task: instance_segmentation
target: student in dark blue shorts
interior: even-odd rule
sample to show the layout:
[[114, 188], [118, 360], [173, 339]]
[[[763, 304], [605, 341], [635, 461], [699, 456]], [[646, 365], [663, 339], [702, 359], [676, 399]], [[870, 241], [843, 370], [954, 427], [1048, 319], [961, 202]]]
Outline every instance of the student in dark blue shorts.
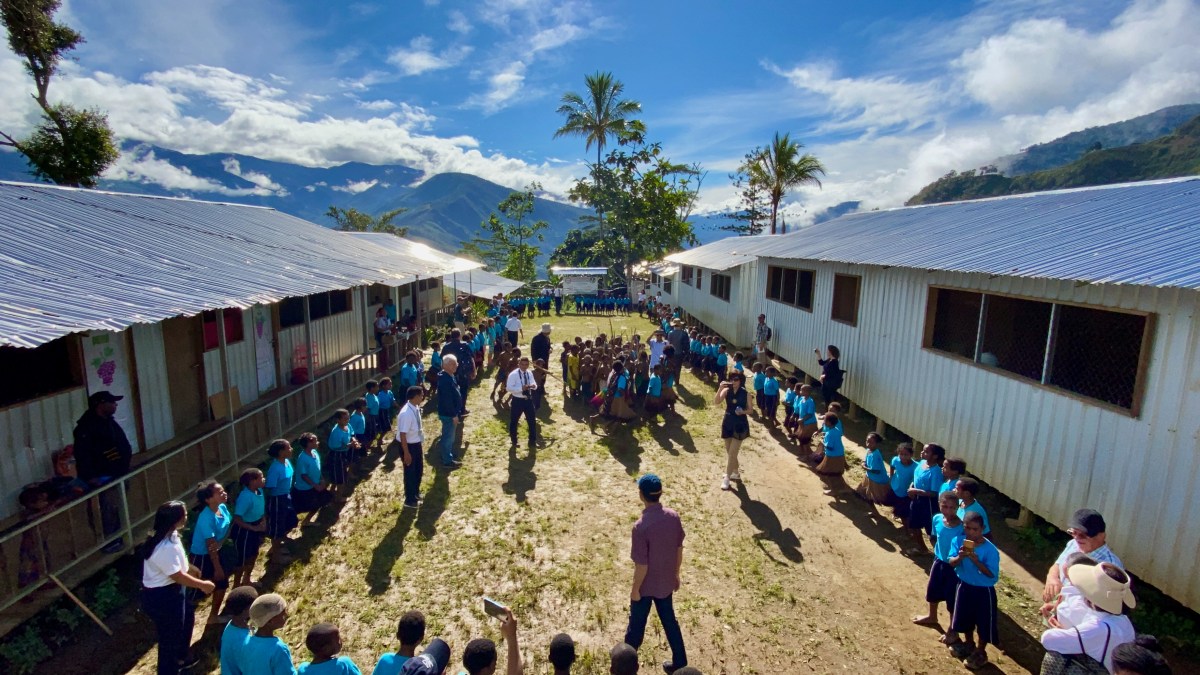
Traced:
[[266, 475], [265, 485], [267, 526], [266, 535], [270, 540], [268, 559], [278, 563], [286, 563], [289, 557], [286, 547], [288, 534], [297, 526], [298, 522], [291, 495], [294, 481], [294, 468], [290, 460], [293, 452], [290, 442], [284, 439], [277, 439], [269, 445], [268, 453], [272, 461]]
[[263, 472], [257, 468], [249, 468], [242, 473], [239, 479], [241, 489], [235, 502], [231, 535], [237, 556], [235, 577], [233, 583], [234, 587], [248, 585], [255, 565], [263, 537], [266, 530], [264, 485], [265, 479]]
[[[963, 534], [955, 537], [951, 545], [949, 563], [954, 567], [959, 579], [950, 629], [946, 641], [956, 656], [963, 659], [964, 666], [974, 670], [988, 664], [987, 645], [998, 643], [998, 615], [995, 585], [998, 581], [1000, 557], [998, 549], [983, 536], [984, 522], [980, 514], [970, 511], [963, 518]], [[959, 633], [965, 634], [963, 638], [959, 639]], [[978, 642], [972, 640], [977, 636]]]
[[[914, 624], [926, 626], [938, 626], [938, 603], [945, 602], [952, 617], [959, 580], [955, 568], [949, 563], [951, 547], [955, 539], [963, 533], [963, 526], [956, 513], [958, 506], [957, 499], [953, 493], [943, 493], [939, 501], [940, 513], [933, 518], [933, 526], [939, 535], [934, 551], [934, 558], [931, 568], [925, 596], [928, 606], [928, 613], [923, 616], [917, 616], [912, 619]], [[942, 635], [943, 642], [947, 639], [946, 635]]]

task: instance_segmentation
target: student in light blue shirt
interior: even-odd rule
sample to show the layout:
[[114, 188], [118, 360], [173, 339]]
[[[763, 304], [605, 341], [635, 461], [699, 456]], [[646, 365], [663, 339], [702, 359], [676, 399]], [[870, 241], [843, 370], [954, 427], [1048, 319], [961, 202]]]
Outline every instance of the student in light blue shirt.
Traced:
[[780, 384], [778, 378], [778, 370], [773, 366], [768, 366], [765, 370], [765, 379], [763, 386], [764, 417], [773, 427], [778, 425], [777, 413], [780, 397]]
[[258, 594], [254, 586], [244, 585], [233, 588], [225, 602], [223, 613], [231, 618], [222, 632], [219, 655], [221, 675], [253, 675], [242, 670], [240, 661], [242, 652], [252, 633], [252, 629], [248, 624], [250, 607]]
[[235, 502], [231, 534], [237, 555], [236, 566], [236, 574], [232, 584], [236, 587], [249, 584], [266, 528], [265, 515], [265, 497], [263, 491], [265, 476], [260, 469], [252, 467], [245, 470], [239, 479], [241, 489]]
[[[216, 624], [225, 593], [229, 585], [229, 578], [236, 564], [235, 556], [231, 548], [223, 557], [222, 547], [229, 536], [233, 521], [226, 503], [228, 497], [224, 488], [219, 482], [209, 480], [202, 484], [196, 493], [197, 505], [200, 510], [193, 529], [189, 551], [191, 564], [198, 568], [202, 579], [213, 582], [215, 587], [208, 624]], [[198, 601], [200, 596], [192, 596]]]
[[418, 385], [419, 373], [417, 363], [418, 358], [415, 352], [410, 351], [406, 355], [404, 365], [401, 366], [398, 377], [400, 390], [405, 392], [409, 387]]
[[[964, 665], [973, 670], [983, 667], [988, 661], [986, 650], [987, 645], [998, 641], [998, 613], [995, 586], [1000, 574], [1000, 556], [997, 548], [983, 536], [984, 523], [981, 514], [969, 511], [963, 519], [963, 533], [953, 539], [949, 562], [954, 567], [960, 582], [957, 589], [950, 630], [945, 641], [952, 648], [961, 641], [966, 646], [975, 645], [974, 650], [961, 649], [954, 654], [964, 656]], [[958, 638], [960, 633], [965, 634], [965, 639]]]
[[246, 642], [239, 660], [243, 673], [250, 675], [296, 675], [296, 671], [292, 663], [291, 651], [285, 642], [276, 636], [275, 632], [283, 628], [286, 624], [288, 618], [287, 605], [283, 598], [276, 593], [261, 595], [255, 599], [250, 608], [250, 619], [256, 630]]
[[863, 464], [866, 474], [856, 489], [856, 494], [862, 499], [879, 504], [889, 503], [890, 488], [888, 481], [888, 476], [881, 448], [883, 440], [881, 436], [874, 432], [869, 432], [864, 441], [867, 451]]
[[360, 671], [349, 657], [336, 655], [343, 649], [338, 628], [331, 623], [318, 623], [308, 631], [305, 642], [306, 646], [313, 655], [312, 661], [302, 663], [298, 669], [298, 675], [361, 675]]
[[914, 617], [912, 621], [917, 625], [930, 626], [938, 626], [938, 603], [946, 602], [948, 611], [953, 615], [955, 598], [959, 582], [958, 575], [954, 566], [950, 564], [954, 541], [963, 534], [963, 525], [956, 515], [957, 499], [952, 492], [942, 493], [939, 503], [940, 513], [932, 517], [932, 526], [937, 535], [933, 561], [928, 579], [925, 598], [928, 605], [927, 615]]
[[980, 487], [978, 481], [966, 476], [959, 476], [956, 487], [956, 492], [960, 500], [960, 506], [958, 510], [959, 518], [965, 520], [965, 513], [974, 512], [981, 516], [983, 523], [983, 535], [987, 536], [991, 532], [986, 511], [980, 503], [975, 499]]
[[349, 426], [350, 412], [344, 408], [335, 412], [334, 425], [331, 429], [326, 444], [328, 452], [326, 459], [329, 466], [331, 487], [337, 495], [339, 501], [343, 500], [342, 486], [346, 483], [351, 449], [357, 443]]
[[[391, 430], [395, 400], [395, 396], [393, 392], [393, 383], [391, 377], [383, 377], [379, 384], [380, 388], [378, 396], [379, 406], [378, 417], [374, 431], [370, 432], [374, 434], [373, 439], [377, 450], [381, 450], [383, 437]], [[364, 444], [359, 450], [363, 453], [367, 452], [370, 446]]]
[[267, 528], [266, 535], [271, 541], [268, 552], [269, 558], [279, 560], [287, 557], [286, 545], [288, 534], [297, 526], [298, 522], [291, 496], [294, 478], [294, 468], [290, 460], [293, 450], [290, 443], [282, 438], [271, 443], [268, 453], [272, 461], [266, 475], [265, 487]]
[[822, 428], [824, 452], [815, 470], [822, 475], [841, 476], [845, 471], [846, 467], [843, 440], [843, 431], [837, 414], [831, 412], [824, 415], [824, 424]]
[[944, 459], [942, 466], [942, 475], [944, 479], [938, 490], [939, 495], [944, 492], [952, 491], [956, 491], [958, 478], [966, 472], [966, 464], [965, 460], [955, 457]]
[[[897, 449], [898, 454], [890, 462], [890, 468], [891, 474], [889, 482], [893, 497], [893, 502], [898, 503], [903, 502], [906, 506], [908, 502], [908, 489], [912, 486], [917, 464], [913, 459], [913, 452], [911, 444], [903, 444]], [[904, 515], [907, 515], [907, 509], [904, 509]]]
[[411, 610], [402, 615], [399, 621], [396, 636], [400, 643], [400, 649], [396, 652], [389, 652], [382, 655], [374, 669], [371, 675], [399, 675], [404, 663], [415, 656], [417, 646], [423, 641], [425, 634], [425, 617], [420, 611]]
[[378, 381], [372, 379], [367, 381], [364, 386], [365, 390], [363, 398], [366, 404], [366, 418], [367, 424], [366, 433], [370, 439], [374, 439], [379, 432], [378, 427], [378, 423], [380, 408], [379, 394], [380, 386]]
[[294, 486], [293, 491], [293, 504], [297, 513], [307, 513], [302, 525], [303, 527], [311, 523], [319, 511], [332, 500], [332, 495], [322, 482], [321, 459], [317, 451], [319, 440], [314, 433], [306, 432], [297, 439], [294, 449], [296, 453]]

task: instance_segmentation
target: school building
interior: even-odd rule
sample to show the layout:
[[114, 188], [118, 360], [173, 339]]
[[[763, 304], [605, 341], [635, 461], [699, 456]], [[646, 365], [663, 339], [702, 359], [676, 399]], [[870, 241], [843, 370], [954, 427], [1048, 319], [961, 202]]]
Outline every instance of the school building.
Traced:
[[[120, 497], [122, 530], [127, 539], [140, 537], [160, 502], [187, 497], [204, 477], [234, 478], [243, 466], [260, 463], [266, 442], [315, 425], [358, 394], [365, 379], [379, 375], [372, 323], [386, 299], [429, 318], [443, 305], [442, 279], [468, 273], [481, 266], [390, 235], [348, 235], [267, 208], [16, 183], [0, 182], [0, 373], [0, 516], [6, 524], [0, 536], [0, 633], [45, 603], [48, 593], [36, 593], [49, 572], [70, 586], [112, 559], [100, 549], [112, 538], [101, 533], [95, 491], [41, 515], [20, 514], [17, 497], [24, 486], [54, 476], [51, 454], [72, 442], [75, 421], [86, 411], [88, 394], [103, 390], [124, 396], [116, 416], [135, 450], [132, 473], [103, 488]], [[42, 558], [40, 581], [21, 583], [23, 546]], [[399, 364], [397, 346], [387, 363]]]
[[1200, 576], [1192, 570], [1200, 552], [1200, 529], [1189, 521], [1200, 494], [1200, 177], [856, 213], [779, 236], [731, 238], [668, 257], [680, 267], [674, 287], [681, 307], [740, 347], [750, 346], [757, 314], [764, 313], [773, 331], [771, 350], [807, 374], [820, 373], [813, 349], [837, 344], [846, 375], [842, 393], [860, 408], [921, 442], [937, 442], [968, 461], [970, 471], [1051, 523], [1062, 525], [1078, 507], [1096, 507], [1108, 520], [1108, 542], [1131, 570], [1193, 609], [1200, 609]]

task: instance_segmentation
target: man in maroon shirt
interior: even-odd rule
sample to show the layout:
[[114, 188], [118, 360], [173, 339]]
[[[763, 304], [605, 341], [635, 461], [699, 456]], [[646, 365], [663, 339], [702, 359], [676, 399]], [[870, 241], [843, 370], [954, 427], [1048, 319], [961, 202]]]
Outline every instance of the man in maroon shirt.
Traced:
[[633, 527], [631, 557], [635, 566], [631, 595], [630, 616], [624, 642], [637, 650], [641, 645], [652, 603], [655, 607], [672, 652], [672, 660], [663, 664], [663, 670], [669, 675], [688, 664], [683, 638], [673, 607], [673, 592], [680, 588], [680, 570], [682, 565], [684, 532], [679, 515], [673, 510], [665, 508], [659, 503], [662, 492], [662, 482], [656, 474], [645, 474], [638, 481], [639, 496], [644, 506], [643, 513]]

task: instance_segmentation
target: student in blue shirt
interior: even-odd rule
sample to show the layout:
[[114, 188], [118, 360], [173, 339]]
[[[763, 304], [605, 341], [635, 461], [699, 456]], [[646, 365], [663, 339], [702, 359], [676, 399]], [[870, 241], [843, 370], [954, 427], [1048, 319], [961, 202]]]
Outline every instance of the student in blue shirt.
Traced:
[[[359, 447], [368, 447], [373, 440], [367, 435], [368, 423], [368, 419], [366, 411], [366, 400], [363, 398], [358, 398], [351, 402], [350, 407], [349, 428], [355, 440], [359, 443]], [[348, 456], [352, 462], [355, 458], [353, 452]]]
[[[395, 400], [395, 396], [393, 392], [393, 383], [391, 377], [383, 377], [379, 382], [379, 392], [377, 397], [379, 405], [378, 416], [375, 429], [373, 433], [373, 440], [376, 450], [382, 450], [383, 437], [391, 430]], [[362, 445], [359, 451], [364, 454], [369, 449], [369, 445]]]
[[959, 581], [957, 573], [950, 561], [953, 542], [963, 533], [963, 524], [956, 514], [957, 508], [957, 499], [952, 492], [943, 493], [939, 501], [940, 513], [932, 517], [932, 526], [937, 534], [937, 543], [934, 548], [934, 558], [930, 571], [925, 597], [928, 604], [928, 611], [926, 615], [913, 617], [912, 622], [917, 625], [930, 626], [938, 626], [938, 603], [946, 602], [948, 610], [953, 617], [955, 597]]
[[236, 564], [236, 576], [232, 583], [235, 587], [249, 584], [266, 528], [264, 487], [265, 479], [263, 472], [257, 468], [249, 468], [242, 473], [239, 479], [241, 489], [235, 502], [231, 534], [237, 555]]
[[[372, 441], [378, 433], [378, 422], [380, 409], [379, 390], [379, 382], [373, 379], [367, 381], [364, 386], [365, 390], [363, 398], [366, 403], [366, 433]], [[369, 447], [369, 443], [364, 447]]]
[[331, 623], [320, 623], [315, 625], [308, 631], [305, 642], [306, 646], [313, 655], [312, 661], [302, 663], [297, 670], [298, 675], [361, 675], [360, 670], [349, 657], [336, 655], [343, 649], [338, 628]]
[[845, 453], [843, 442], [843, 431], [837, 414], [831, 412], [824, 415], [824, 426], [822, 427], [824, 452], [820, 462], [815, 469], [819, 474], [833, 476], [842, 476], [846, 470]]
[[727, 375], [729, 358], [726, 345], [722, 344], [716, 350], [714, 374], [719, 381], [725, 379]]
[[287, 535], [298, 525], [291, 495], [294, 477], [294, 468], [290, 461], [293, 451], [290, 443], [284, 439], [277, 439], [269, 446], [268, 453], [272, 460], [267, 472], [265, 484], [267, 527], [266, 535], [271, 541], [268, 552], [268, 559], [286, 562], [288, 557], [286, 549]]
[[666, 404], [663, 396], [663, 368], [661, 364], [657, 364], [653, 368], [647, 385], [646, 392], [645, 410], [651, 420], [656, 420], [659, 413], [663, 412], [666, 408]]
[[350, 414], [347, 409], [339, 409], [334, 415], [334, 425], [330, 431], [327, 443], [328, 454], [326, 458], [329, 466], [330, 483], [335, 494], [338, 502], [346, 501], [342, 486], [346, 483], [350, 453], [353, 447], [358, 444], [349, 426]]
[[[233, 523], [232, 517], [226, 504], [228, 497], [224, 487], [216, 481], [205, 481], [196, 492], [197, 506], [200, 510], [193, 528], [191, 543], [189, 550], [191, 564], [198, 568], [201, 578], [214, 583], [215, 589], [212, 594], [212, 604], [207, 625], [217, 624], [222, 601], [229, 585], [228, 578], [236, 565], [232, 548], [226, 551], [222, 548], [227, 540]], [[198, 592], [191, 594], [195, 603], [203, 597]]]
[[897, 448], [897, 454], [890, 462], [890, 478], [889, 482], [891, 491], [889, 498], [894, 508], [894, 514], [903, 521], [909, 516], [909, 505], [908, 490], [912, 486], [916, 469], [918, 465], [913, 459], [913, 449], [911, 443], [902, 443]]
[[396, 636], [400, 643], [399, 651], [385, 653], [380, 658], [371, 675], [399, 675], [404, 664], [416, 655], [416, 648], [424, 638], [425, 630], [425, 619], [422, 613], [418, 611], [412, 610], [403, 614], [399, 621]]
[[758, 410], [760, 415], [764, 415], [766, 403], [764, 390], [766, 381], [765, 367], [762, 363], [756, 362], [750, 367], [754, 375], [751, 381], [755, 399], [755, 406]]
[[958, 515], [960, 519], [965, 519], [965, 513], [974, 512], [981, 516], [983, 523], [983, 533], [985, 537], [990, 534], [990, 528], [986, 511], [982, 505], [975, 499], [980, 487], [979, 483], [975, 479], [962, 475], [957, 481], [956, 492], [960, 500]]
[[745, 374], [744, 363], [744, 355], [741, 351], [734, 353], [734, 362], [733, 369], [737, 370], [740, 373]]
[[886, 504], [889, 500], [890, 489], [888, 475], [881, 448], [883, 439], [880, 435], [871, 431], [866, 437], [864, 441], [867, 451], [863, 464], [866, 474], [862, 481], [856, 488], [856, 493], [860, 498], [878, 504]]
[[796, 437], [801, 447], [806, 448], [810, 446], [812, 436], [817, 432], [818, 422], [815, 410], [815, 401], [812, 397], [812, 385], [805, 384], [800, 386], [800, 394], [793, 405], [797, 419], [797, 429]]
[[297, 513], [306, 513], [307, 515], [301, 525], [306, 526], [312, 523], [319, 510], [332, 500], [332, 496], [322, 481], [321, 459], [317, 451], [319, 441], [315, 433], [305, 432], [297, 440], [294, 446], [296, 452], [295, 473], [293, 492], [293, 505]]
[[398, 376], [399, 386], [401, 391], [407, 391], [409, 387], [419, 385], [419, 373], [417, 365], [418, 357], [415, 351], [411, 351], [406, 354], [405, 362], [401, 367]]
[[909, 502], [909, 514], [905, 525], [919, 553], [928, 553], [924, 536], [932, 533], [932, 519], [936, 512], [939, 489], [943, 481], [942, 474], [942, 465], [945, 460], [945, 449], [936, 444], [927, 444], [922, 447], [921, 458], [914, 473], [913, 484], [908, 490]]
[[223, 614], [230, 617], [230, 621], [222, 631], [219, 654], [220, 668], [221, 675], [253, 675], [242, 670], [240, 660], [246, 644], [249, 640], [253, 630], [249, 625], [249, 610], [258, 593], [252, 585], [242, 585], [234, 588], [229, 594], [224, 607]]
[[778, 370], [773, 366], [768, 366], [765, 371], [765, 378], [763, 386], [764, 416], [772, 427], [778, 426], [777, 412], [780, 398], [780, 384], [778, 378]]
[[255, 599], [250, 608], [250, 619], [256, 630], [251, 636], [244, 647], [239, 661], [243, 673], [257, 675], [296, 675], [289, 646], [274, 634], [285, 626], [288, 618], [287, 605], [284, 599], [276, 593], [261, 595]]
[[[1000, 572], [1000, 556], [997, 548], [983, 536], [984, 521], [981, 514], [971, 511], [963, 519], [963, 534], [956, 536], [952, 542], [949, 563], [954, 567], [960, 582], [957, 589], [950, 630], [945, 642], [963, 662], [965, 666], [973, 670], [983, 667], [988, 661], [986, 650], [987, 645], [998, 641], [998, 622], [997, 599], [995, 588]], [[978, 642], [973, 640], [977, 631]], [[961, 632], [965, 638], [958, 637]]]
[[967, 466], [965, 460], [955, 457], [945, 459], [942, 465], [942, 471], [943, 481], [938, 490], [939, 495], [943, 492], [952, 491], [956, 491], [959, 477], [965, 474]]

